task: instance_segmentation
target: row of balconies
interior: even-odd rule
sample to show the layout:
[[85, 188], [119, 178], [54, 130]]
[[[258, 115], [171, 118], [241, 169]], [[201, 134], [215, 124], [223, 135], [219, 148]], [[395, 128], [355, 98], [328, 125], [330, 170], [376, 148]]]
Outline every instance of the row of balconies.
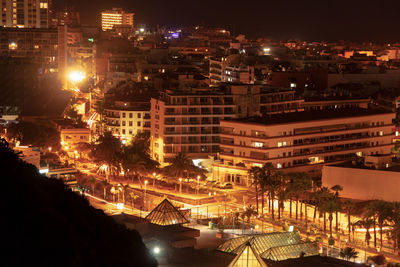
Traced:
[[[381, 129], [384, 127], [392, 127], [395, 125], [391, 124], [385, 124], [387, 125], [374, 126], [370, 126], [350, 127], [346, 127], [342, 129], [333, 129], [331, 130], [325, 129], [324, 130], [322, 126], [319, 131], [303, 133], [295, 132], [295, 130], [293, 135], [291, 130], [289, 135], [283, 134], [283, 136], [289, 137], [298, 136], [311, 136], [319, 134], [330, 133], [338, 132], [339, 133], [343, 133], [343, 131], [351, 132], [352, 131], [360, 129], [366, 130]], [[263, 134], [265, 135], [258, 135], [254, 133], [258, 131], [256, 131], [252, 130], [250, 135], [244, 134], [239, 134], [233, 130], [235, 130], [236, 129], [229, 127], [221, 127], [221, 133], [223, 134], [235, 136], [242, 136], [248, 138], [270, 139], [282, 138], [282, 135], [277, 136], [278, 135], [270, 136], [266, 133]]]
[[[282, 149], [293, 147], [299, 147], [309, 145], [313, 145], [331, 143], [343, 142], [347, 141], [356, 140], [360, 140], [372, 138], [372, 136], [364, 134], [365, 135], [357, 136], [352, 136], [347, 138], [339, 139], [322, 138], [317, 141], [313, 142], [309, 141], [310, 142], [296, 143], [291, 144], [284, 146], [276, 146], [270, 147], [266, 144], [264, 143], [262, 147], [260, 147], [250, 146], [246, 144], [242, 145], [238, 144], [234, 144], [234, 140], [232, 139], [221, 139], [221, 144], [230, 146], [241, 147], [247, 147], [252, 149], [261, 150]], [[387, 134], [389, 135], [376, 136], [374, 139], [382, 137], [388, 137], [394, 135], [392, 134]]]
[[251, 158], [262, 160], [275, 160], [285, 158], [290, 158], [304, 156], [316, 156], [331, 153], [343, 151], [349, 151], [353, 150], [366, 149], [374, 147], [388, 146], [393, 144], [383, 144], [373, 145], [369, 143], [364, 143], [366, 144], [357, 144], [350, 147], [340, 148], [325, 150], [321, 149], [312, 151], [302, 152], [304, 153], [297, 152], [289, 155], [289, 154], [282, 156], [278, 155], [277, 157], [271, 157], [267, 154], [262, 155], [262, 154], [257, 155], [253, 154], [247, 155], [246, 156], [242, 155], [235, 155], [235, 153], [233, 149], [229, 148], [221, 147], [221, 154], [224, 154], [230, 156], [246, 157]]

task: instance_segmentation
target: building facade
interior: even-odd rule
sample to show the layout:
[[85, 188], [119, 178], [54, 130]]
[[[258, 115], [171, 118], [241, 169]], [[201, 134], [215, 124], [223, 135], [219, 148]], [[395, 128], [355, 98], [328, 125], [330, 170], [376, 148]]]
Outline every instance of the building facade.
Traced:
[[108, 105], [104, 110], [105, 113], [104, 118], [104, 129], [110, 132], [114, 135], [121, 139], [122, 143], [128, 143], [135, 136], [139, 133], [150, 133], [150, 125], [151, 121], [150, 114], [150, 108], [148, 104], [141, 105], [137, 103], [124, 101], [115, 101], [112, 105]]
[[209, 155], [214, 155], [218, 152], [219, 146], [219, 123], [221, 119], [226, 119], [236, 117], [236, 108], [233, 99], [233, 95], [215, 92], [209, 89], [204, 89], [191, 92], [177, 92], [169, 91], [162, 93], [158, 99], [151, 99], [151, 114], [153, 121], [151, 128], [151, 148], [154, 159], [159, 160], [162, 164], [170, 162], [178, 152], [186, 153], [190, 158], [202, 160], [207, 159]]
[[0, 8], [1, 25], [4, 27], [32, 28], [48, 28], [50, 19], [49, 12], [51, 5], [51, 0], [1, 0], [1, 10]]
[[134, 13], [128, 13], [123, 10], [124, 9], [118, 8], [114, 8], [111, 10], [102, 11], [101, 16], [102, 30], [105, 31], [113, 30], [114, 26], [127, 25], [132, 26], [130, 27], [134, 28]]
[[219, 150], [220, 119], [245, 118], [251, 116], [258, 116], [262, 114], [273, 114], [277, 113], [299, 111], [302, 99], [297, 99], [294, 95], [294, 91], [257, 85], [248, 85], [238, 84], [220, 88], [199, 88], [183, 91], [167, 91], [161, 94], [158, 99], [154, 98], [151, 101], [151, 112], [152, 122], [151, 131], [153, 158], [163, 163], [169, 163], [179, 151], [186, 154], [193, 159], [203, 161], [211, 155], [215, 155]]
[[69, 129], [62, 129], [60, 132], [61, 144], [65, 147], [69, 147], [75, 145], [79, 143], [90, 143], [91, 141], [91, 134], [90, 129], [84, 128], [71, 128]]
[[261, 166], [268, 162], [272, 163], [274, 167], [285, 172], [307, 172], [313, 176], [319, 176], [323, 165], [336, 163], [374, 154], [390, 154], [393, 146], [394, 128], [393, 120], [396, 113], [380, 113], [359, 109], [344, 109], [346, 110], [288, 113], [270, 117], [228, 121], [226, 120], [221, 121], [221, 135], [220, 154], [213, 166], [213, 174], [215, 179], [222, 181], [228, 181], [249, 186], [251, 182], [247, 174], [248, 169], [254, 166]]

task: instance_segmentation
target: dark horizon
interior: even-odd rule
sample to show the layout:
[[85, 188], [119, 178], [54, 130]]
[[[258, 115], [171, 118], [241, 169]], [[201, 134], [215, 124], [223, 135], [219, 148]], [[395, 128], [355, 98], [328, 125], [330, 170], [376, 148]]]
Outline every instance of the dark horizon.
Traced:
[[360, 42], [393, 42], [400, 41], [400, 37], [397, 32], [397, 27], [400, 23], [400, 16], [396, 13], [400, 6], [400, 1], [390, 0], [384, 1], [364, 1], [356, 0], [348, 1], [340, 0], [321, 3], [311, 0], [295, 1], [289, 0], [285, 2], [279, 1], [273, 1], [251, 0], [238, 4], [234, 2], [203, 0], [197, 4], [183, 0], [138, 0], [134, 1], [124, 0], [115, 0], [111, 1], [103, 0], [80, 1], [76, 0], [54, 0], [55, 9], [60, 9], [66, 4], [74, 7], [81, 12], [82, 23], [99, 25], [101, 11], [114, 7], [121, 7], [128, 11], [135, 13], [135, 23], [139, 24], [144, 23], [151, 26], [161, 25], [174, 26], [190, 26], [194, 25], [217, 26], [226, 28], [236, 35], [242, 33], [252, 38], [257, 37], [271, 37], [277, 39], [297, 39], [309, 41], [333, 41], [346, 40]]

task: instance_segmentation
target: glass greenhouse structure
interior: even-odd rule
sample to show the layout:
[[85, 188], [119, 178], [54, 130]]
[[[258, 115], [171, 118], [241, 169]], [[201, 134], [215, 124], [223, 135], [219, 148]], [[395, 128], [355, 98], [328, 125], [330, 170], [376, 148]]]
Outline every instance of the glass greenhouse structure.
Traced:
[[241, 236], [236, 238], [231, 239], [222, 244], [218, 248], [218, 250], [230, 253], [239, 254], [244, 244], [249, 243], [256, 253], [263, 258], [278, 261], [294, 258], [298, 258], [302, 256], [310, 256], [319, 254], [318, 244], [315, 242], [302, 242], [298, 232], [275, 232], [273, 233], [261, 234]]

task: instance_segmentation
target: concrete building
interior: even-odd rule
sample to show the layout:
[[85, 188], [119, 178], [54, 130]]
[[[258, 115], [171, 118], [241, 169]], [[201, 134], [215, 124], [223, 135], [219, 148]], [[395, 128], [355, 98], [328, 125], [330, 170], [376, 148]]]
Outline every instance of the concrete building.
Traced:
[[152, 126], [151, 130], [153, 157], [163, 163], [169, 162], [177, 153], [182, 152], [187, 154], [193, 159], [205, 160], [210, 155], [215, 155], [219, 150], [220, 119], [243, 118], [265, 114], [272, 114], [303, 110], [299, 107], [303, 100], [296, 98], [294, 90], [258, 85], [226, 84], [220, 88], [200, 88], [183, 91], [166, 91], [157, 99], [151, 99]]
[[113, 27], [119, 25], [128, 25], [134, 28], [134, 13], [128, 13], [123, 10], [124, 9], [118, 8], [114, 8], [111, 10], [107, 10], [102, 12], [101, 14], [101, 18], [102, 30], [105, 31], [113, 30]]
[[310, 98], [305, 100], [300, 106], [306, 111], [324, 110], [327, 109], [331, 110], [335, 109], [352, 108], [362, 108], [367, 109], [371, 101], [369, 98], [360, 98], [340, 97], [328, 97], [324, 98]]
[[33, 165], [38, 169], [40, 169], [40, 148], [36, 147], [22, 146], [17, 146], [13, 148], [16, 152], [21, 152], [21, 154], [19, 156], [22, 160], [28, 163]]
[[225, 57], [215, 58], [210, 58], [210, 82], [212, 85], [216, 85], [220, 83], [228, 82], [233, 83], [254, 84], [255, 80], [254, 73], [254, 67], [246, 65], [241, 63], [240, 55], [230, 55]]
[[104, 122], [104, 130], [110, 132], [119, 138], [124, 143], [131, 141], [133, 137], [139, 133], [150, 133], [150, 125], [151, 121], [150, 110], [150, 99], [153, 97], [157, 97], [158, 92], [142, 87], [142, 84], [133, 83], [132, 81], [129, 81], [124, 84], [120, 84], [119, 86], [109, 90], [105, 96], [104, 113], [103, 124]]
[[61, 144], [64, 146], [70, 146], [75, 145], [82, 142], [86, 143], [90, 143], [91, 141], [91, 134], [90, 129], [84, 128], [70, 128], [66, 129], [62, 129], [60, 132]]
[[269, 161], [274, 167], [285, 172], [307, 172], [313, 176], [319, 176], [323, 165], [336, 163], [367, 155], [378, 154], [389, 154], [393, 146], [394, 128], [393, 121], [396, 113], [388, 113], [358, 109], [331, 110], [280, 114], [262, 118], [250, 118], [235, 120], [222, 120], [220, 137], [221, 141], [219, 158], [213, 165], [213, 174], [215, 179], [246, 185], [250, 184], [247, 173], [252, 166], [261, 166]]
[[378, 199], [388, 201], [400, 201], [400, 196], [398, 193], [398, 188], [400, 188], [400, 169], [398, 165], [392, 167], [392, 155], [379, 155], [369, 156], [365, 158], [365, 164], [360, 164], [348, 162], [346, 163], [329, 166], [324, 166], [322, 170], [322, 182], [323, 186], [331, 187], [337, 184], [341, 185], [344, 189], [340, 193], [341, 197], [360, 200], [371, 200]]
[[113, 106], [109, 106], [105, 108], [105, 130], [109, 131], [113, 134], [117, 136], [121, 139], [123, 143], [128, 142], [136, 135], [140, 133], [150, 132], [150, 122], [151, 124], [150, 110], [149, 106], [141, 106], [136, 104], [132, 102], [122, 101], [116, 101]]
[[151, 144], [152, 156], [163, 164], [170, 162], [179, 151], [185, 153], [193, 159], [203, 160], [208, 158], [209, 155], [216, 155], [219, 148], [219, 121], [222, 119], [232, 118], [236, 116], [236, 107], [233, 100], [233, 95], [214, 91], [207, 89], [197, 89], [192, 91], [182, 92], [177, 92], [169, 91], [160, 94], [160, 98], [151, 98], [151, 117], [153, 118], [151, 126]]
[[51, 5], [51, 0], [1, 0], [1, 8], [0, 10], [1, 24], [3, 27], [34, 28], [48, 28], [50, 19], [49, 12]]

